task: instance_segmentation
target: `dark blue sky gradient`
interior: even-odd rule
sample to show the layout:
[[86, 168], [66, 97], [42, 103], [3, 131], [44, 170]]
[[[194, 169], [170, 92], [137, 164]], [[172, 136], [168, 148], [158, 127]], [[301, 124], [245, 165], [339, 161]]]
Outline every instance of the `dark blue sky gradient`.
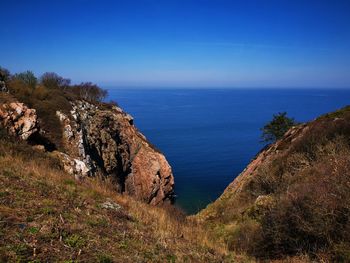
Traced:
[[77, 82], [82, 81], [92, 81], [106, 87], [129, 86], [174, 87], [350, 87], [350, 0], [331, 0], [327, 1], [317, 0], [244, 0], [240, 1], [208, 0], [160, 0], [90, 1], [86, 0], [54, 1], [29, 1], [1, 0], [0, 54], [0, 65], [16, 72], [31, 69], [38, 75], [46, 71], [54, 71]]

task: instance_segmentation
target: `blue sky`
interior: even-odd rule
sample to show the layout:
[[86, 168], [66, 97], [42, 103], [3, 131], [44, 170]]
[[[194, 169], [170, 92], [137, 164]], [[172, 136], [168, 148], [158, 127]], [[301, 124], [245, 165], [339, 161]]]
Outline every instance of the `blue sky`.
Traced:
[[132, 86], [143, 87], [350, 87], [350, 0], [244, 0], [240, 1], [228, 0], [157, 0], [91, 1], [87, 0], [53, 1], [29, 1], [1, 0], [0, 55], [0, 65], [15, 73], [29, 69], [39, 75], [46, 71], [53, 71], [63, 76], [71, 78], [74, 82], [92, 81], [106, 87]]

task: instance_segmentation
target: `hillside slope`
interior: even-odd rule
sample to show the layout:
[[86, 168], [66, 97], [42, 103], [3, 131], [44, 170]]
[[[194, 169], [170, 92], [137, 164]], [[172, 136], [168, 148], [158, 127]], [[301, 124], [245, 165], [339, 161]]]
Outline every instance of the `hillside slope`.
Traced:
[[309, 123], [300, 125], [289, 130], [282, 139], [262, 150], [240, 175], [229, 185], [220, 198], [198, 214], [196, 218], [207, 226], [213, 239], [226, 243], [229, 249], [238, 252], [247, 253], [256, 257], [273, 259], [304, 254], [318, 260], [350, 262], [350, 106], [336, 112], [325, 115]]
[[126, 195], [118, 195], [110, 185], [93, 178], [77, 181], [73, 177], [62, 170], [60, 161], [45, 153], [35, 150], [26, 144], [8, 136], [2, 129], [0, 135], [0, 262], [136, 262], [222, 262], [223, 258], [222, 254], [206, 243], [204, 231], [198, 226], [186, 220], [185, 216], [171, 206], [160, 208], [134, 200]]

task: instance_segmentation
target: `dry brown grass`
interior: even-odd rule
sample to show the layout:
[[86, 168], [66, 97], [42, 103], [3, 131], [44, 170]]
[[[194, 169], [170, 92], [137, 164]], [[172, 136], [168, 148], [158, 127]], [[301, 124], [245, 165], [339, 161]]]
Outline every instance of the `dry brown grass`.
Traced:
[[12, 95], [11, 95], [7, 93], [1, 92], [0, 93], [0, 104], [10, 103], [16, 100], [15, 99]]
[[[260, 259], [292, 262], [307, 258], [320, 262], [350, 262], [350, 133], [350, 112], [348, 107], [333, 114], [326, 115], [309, 124], [306, 132], [295, 140], [289, 142], [267, 162], [261, 164], [251, 177], [246, 180], [243, 188], [236, 192], [227, 191], [215, 204], [208, 207], [206, 211], [206, 224], [211, 239], [222, 243], [226, 243], [229, 249], [241, 253], [246, 253]], [[259, 197], [266, 202], [262, 204], [257, 203]]]
[[[17, 261], [38, 260], [35, 262], [45, 262], [75, 260], [81, 262], [220, 262], [224, 260], [230, 263], [232, 256], [224, 254], [226, 250], [217, 244], [210, 242], [205, 231], [197, 224], [187, 219], [184, 214], [173, 207], [155, 207], [134, 200], [127, 196], [120, 195], [113, 191], [109, 184], [92, 178], [77, 182], [70, 176], [61, 171], [56, 160], [49, 157], [46, 153], [35, 152], [28, 146], [19, 142], [8, 140], [0, 140], [0, 262], [5, 261], [13, 262]], [[117, 203], [124, 208], [120, 212], [101, 208], [101, 204], [107, 200]]]
[[[210, 224], [214, 226], [211, 231], [214, 238], [228, 242], [229, 248], [237, 252], [246, 252], [259, 258], [272, 259], [281, 258], [286, 261], [286, 256], [290, 255], [293, 259], [298, 254], [305, 254], [318, 261], [327, 261], [348, 262], [350, 258], [350, 186], [349, 182], [350, 174], [350, 150], [348, 139], [343, 136], [337, 136], [325, 144], [315, 145], [311, 159], [309, 152], [302, 153], [297, 152], [281, 156], [273, 162], [263, 165], [257, 175], [253, 178], [240, 195], [240, 199], [233, 201], [227, 200], [216, 211], [224, 216]], [[264, 196], [272, 200], [266, 207], [257, 206], [254, 202], [258, 196]], [[221, 233], [219, 227], [221, 223]]]

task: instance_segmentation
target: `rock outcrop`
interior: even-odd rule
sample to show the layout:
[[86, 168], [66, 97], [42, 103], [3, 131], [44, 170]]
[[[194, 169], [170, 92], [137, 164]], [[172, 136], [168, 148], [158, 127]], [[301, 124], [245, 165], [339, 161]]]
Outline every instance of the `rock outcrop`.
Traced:
[[0, 124], [6, 128], [9, 133], [22, 139], [23, 140], [27, 140], [30, 136], [39, 131], [38, 120], [37, 115], [35, 109], [31, 109], [22, 103], [16, 102], [11, 102], [11, 103], [0, 105]]
[[73, 105], [73, 109], [71, 113], [72, 119], [61, 112], [56, 112], [64, 128], [64, 143], [69, 152], [69, 155], [81, 160], [86, 166], [90, 175], [96, 175], [111, 178], [116, 187], [117, 191], [126, 193], [146, 202], [156, 205], [173, 199], [173, 192], [174, 180], [171, 168], [163, 154], [156, 150], [136, 128], [133, 124], [133, 118], [115, 106], [109, 109], [102, 109], [92, 104], [82, 101], [76, 101]]
[[235, 180], [226, 188], [224, 193], [228, 191], [232, 193], [239, 192], [243, 189], [245, 184], [249, 182], [250, 178], [254, 177], [258, 172], [258, 168], [265, 164], [273, 161], [278, 155], [287, 154], [289, 149], [292, 145], [291, 143], [298, 139], [302, 137], [303, 133], [304, 133], [308, 130], [308, 126], [305, 124], [304, 124], [294, 127], [287, 131], [283, 138], [284, 139], [279, 140], [275, 143], [262, 150], [251, 162]]
[[[51, 154], [60, 159], [65, 170], [79, 179], [88, 176], [97, 176], [101, 178], [108, 178], [113, 184], [118, 192], [128, 194], [146, 202], [155, 205], [173, 201], [174, 180], [171, 168], [163, 154], [152, 146], [133, 124], [133, 118], [118, 107], [100, 107], [84, 101], [73, 101], [71, 114], [66, 114], [60, 111], [55, 112], [62, 125], [56, 129], [62, 129], [63, 137], [64, 152], [54, 150]], [[9, 133], [29, 142], [31, 138], [40, 138], [40, 141], [45, 141], [45, 131], [40, 130], [38, 118], [36, 111], [19, 102], [13, 102], [0, 105], [0, 124], [6, 128]]]
[[90, 175], [90, 170], [84, 162], [76, 158], [73, 158], [69, 155], [59, 151], [54, 151], [50, 154], [54, 157], [58, 158], [61, 162], [64, 169], [64, 170], [70, 174], [74, 175], [77, 180], [84, 178], [86, 176]]

